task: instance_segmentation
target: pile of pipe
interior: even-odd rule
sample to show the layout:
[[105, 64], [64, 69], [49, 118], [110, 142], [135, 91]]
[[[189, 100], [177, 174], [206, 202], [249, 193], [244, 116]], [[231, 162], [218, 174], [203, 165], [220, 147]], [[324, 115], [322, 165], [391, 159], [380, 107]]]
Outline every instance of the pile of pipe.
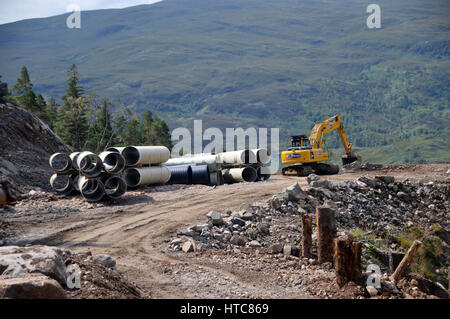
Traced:
[[[244, 150], [214, 154], [202, 154], [188, 155], [168, 160], [165, 164], [171, 171], [173, 176], [168, 183], [187, 184], [221, 185], [225, 183], [250, 182], [263, 181], [270, 178], [269, 170], [263, 166], [269, 162], [270, 158], [266, 149], [254, 149], [252, 150]], [[204, 179], [196, 178], [196, 174], [204, 173], [201, 176], [206, 176], [206, 171], [209, 171], [209, 180], [205, 177]]]
[[260, 148], [261, 149], [243, 150], [219, 153], [218, 155], [222, 168], [223, 180], [228, 184], [242, 182], [255, 182], [268, 180], [270, 177], [270, 172], [264, 165], [270, 161], [270, 157], [268, 152], [266, 149]]
[[171, 171], [172, 176], [168, 183], [171, 184], [182, 184], [213, 185], [223, 185], [224, 183], [221, 167], [218, 156], [213, 154], [198, 154], [194, 155], [187, 155], [182, 157], [169, 159], [164, 165]]
[[168, 168], [162, 164], [169, 160], [170, 156], [170, 152], [168, 148], [163, 146], [129, 146], [127, 147], [113, 147], [106, 149], [108, 151], [121, 154], [125, 160], [126, 167], [122, 175], [128, 187], [132, 188], [153, 185], [165, 184], [170, 180], [171, 174]]
[[111, 152], [103, 152], [98, 155], [88, 151], [82, 152], [74, 152], [69, 154], [61, 153], [56, 153], [51, 156], [49, 160], [50, 167], [54, 170], [54, 174], [50, 177], [50, 184], [54, 191], [60, 194], [67, 195], [75, 193], [81, 193], [83, 197], [89, 202], [97, 202], [103, 199], [117, 200], [127, 191], [127, 186], [121, 176], [120, 176], [125, 167], [125, 160], [122, 155]]
[[112, 147], [97, 155], [89, 151], [81, 152], [75, 152], [70, 154], [56, 153], [51, 156], [49, 162], [54, 173], [50, 179], [51, 186], [57, 193], [68, 195], [78, 192], [89, 202], [97, 202], [103, 199], [118, 199], [130, 188], [155, 184], [164, 184], [168, 182], [171, 175], [169, 170], [161, 164], [165, 162], [170, 158], [170, 151], [165, 146], [129, 146], [127, 147]]

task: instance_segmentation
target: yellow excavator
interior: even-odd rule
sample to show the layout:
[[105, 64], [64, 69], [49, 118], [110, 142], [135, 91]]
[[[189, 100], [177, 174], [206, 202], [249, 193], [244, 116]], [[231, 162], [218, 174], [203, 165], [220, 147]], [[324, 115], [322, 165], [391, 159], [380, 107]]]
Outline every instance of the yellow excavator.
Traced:
[[342, 161], [344, 165], [357, 161], [361, 161], [361, 158], [355, 154], [352, 148], [352, 144], [348, 141], [348, 137], [340, 117], [338, 114], [321, 123], [315, 125], [308, 139], [307, 135], [292, 136], [291, 141], [291, 146], [287, 151], [281, 152], [282, 164], [292, 164], [281, 169], [283, 175], [306, 176], [312, 173], [320, 175], [326, 175], [337, 174], [339, 171], [339, 166], [334, 164], [326, 163], [321, 163], [329, 160], [328, 153], [324, 152], [322, 148], [323, 136], [324, 134], [334, 130], [338, 131], [340, 138], [347, 154], [342, 156]]

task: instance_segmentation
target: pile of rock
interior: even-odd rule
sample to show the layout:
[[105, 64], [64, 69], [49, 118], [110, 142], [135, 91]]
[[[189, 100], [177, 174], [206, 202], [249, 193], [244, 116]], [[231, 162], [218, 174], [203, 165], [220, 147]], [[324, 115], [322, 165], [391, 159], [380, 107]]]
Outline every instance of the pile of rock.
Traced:
[[263, 203], [255, 203], [238, 212], [228, 210], [222, 213], [215, 211], [209, 212], [207, 223], [194, 225], [178, 232], [178, 237], [173, 240], [170, 245], [172, 249], [190, 251], [206, 248], [224, 248], [236, 246], [259, 247], [266, 247], [276, 252], [281, 252], [285, 245], [290, 245], [292, 251], [297, 251], [296, 247], [301, 243], [301, 235], [300, 216], [304, 214], [314, 214], [317, 206], [328, 206], [335, 210], [339, 230], [343, 231], [358, 227], [384, 231], [400, 226], [408, 226], [420, 224], [427, 226], [437, 222], [444, 230], [449, 231], [449, 199], [450, 189], [448, 185], [439, 185], [431, 183], [423, 184], [419, 182], [397, 181], [392, 176], [362, 177], [355, 181], [332, 183], [314, 174], [307, 177], [309, 185], [303, 189], [297, 183]]

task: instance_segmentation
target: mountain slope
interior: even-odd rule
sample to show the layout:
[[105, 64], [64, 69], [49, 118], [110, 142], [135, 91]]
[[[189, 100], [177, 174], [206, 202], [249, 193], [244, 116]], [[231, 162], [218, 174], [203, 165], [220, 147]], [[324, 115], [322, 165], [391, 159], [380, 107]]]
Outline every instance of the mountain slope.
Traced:
[[[139, 113], [148, 107], [169, 122], [171, 129], [180, 125], [191, 127], [194, 119], [204, 119], [204, 126], [231, 127], [244, 126], [280, 127], [281, 143], [286, 145], [290, 134], [308, 133], [314, 123], [339, 112], [355, 145], [363, 148], [367, 158], [383, 158], [386, 162], [448, 161], [450, 133], [449, 94], [449, 6], [442, 0], [423, 1], [415, 0], [377, 1], [382, 9], [382, 29], [370, 30], [365, 26], [367, 1], [351, 0], [269, 0], [235, 0], [219, 1], [197, 0], [166, 0], [159, 3], [122, 9], [82, 12], [82, 28], [78, 30], [67, 29], [65, 22], [67, 15], [41, 19], [28, 20], [0, 26], [0, 72], [12, 87], [22, 65], [27, 65], [38, 92], [59, 97], [63, 94], [67, 70], [71, 63], [77, 63], [86, 90], [121, 100]], [[329, 147], [339, 147], [338, 140], [335, 136], [328, 138]], [[386, 146], [394, 149], [386, 154]], [[433, 148], [422, 147], [430, 142]]]

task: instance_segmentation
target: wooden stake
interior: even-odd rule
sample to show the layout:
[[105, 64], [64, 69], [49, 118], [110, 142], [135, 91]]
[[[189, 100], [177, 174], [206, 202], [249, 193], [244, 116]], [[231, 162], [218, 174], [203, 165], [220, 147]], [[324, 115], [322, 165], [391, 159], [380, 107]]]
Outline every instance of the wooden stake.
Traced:
[[361, 267], [361, 250], [362, 244], [359, 242], [354, 242], [352, 236], [342, 236], [334, 240], [334, 263], [336, 274], [336, 280], [339, 286], [341, 287], [350, 281], [356, 282], [360, 279], [362, 274]]
[[398, 266], [394, 272], [389, 278], [393, 281], [398, 281], [404, 273], [408, 268], [413, 260], [416, 253], [422, 244], [419, 240], [415, 240]]
[[333, 254], [334, 240], [336, 237], [336, 223], [334, 211], [328, 207], [316, 207], [316, 217], [317, 237], [318, 263], [333, 262]]
[[312, 258], [312, 216], [305, 214], [303, 214], [301, 218], [302, 218], [302, 256], [306, 258]]

